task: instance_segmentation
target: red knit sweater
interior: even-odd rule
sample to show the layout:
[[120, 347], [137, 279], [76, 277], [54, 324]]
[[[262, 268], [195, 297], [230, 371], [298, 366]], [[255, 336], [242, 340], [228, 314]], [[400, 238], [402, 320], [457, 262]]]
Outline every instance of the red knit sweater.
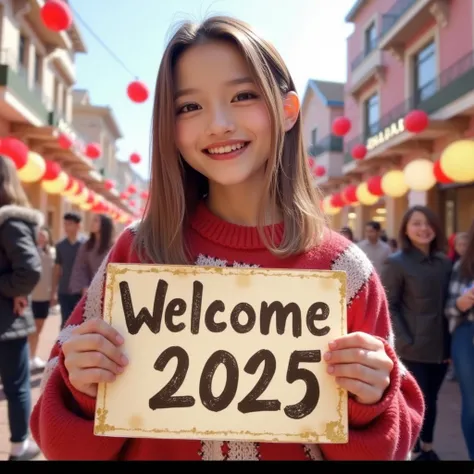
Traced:
[[[106, 262], [137, 263], [139, 258], [130, 250], [135, 231], [133, 227], [124, 231], [97, 273], [88, 291], [74, 311], [54, 346], [44, 376], [41, 395], [33, 411], [31, 422], [32, 434], [47, 458], [53, 460], [233, 460], [237, 459], [280, 460], [326, 459], [331, 460], [402, 460], [407, 458], [421, 429], [424, 407], [422, 395], [415, 381], [399, 362], [393, 349], [393, 337], [385, 295], [378, 277], [368, 259], [359, 248], [334, 232], [326, 230], [322, 244], [304, 254], [284, 259], [275, 258], [263, 245], [255, 228], [232, 225], [211, 214], [204, 205], [200, 205], [192, 221], [188, 238], [197, 265], [232, 266], [257, 266], [271, 268], [330, 269], [347, 271], [348, 288], [348, 332], [363, 331], [380, 337], [384, 342], [386, 351], [395, 363], [391, 376], [391, 383], [380, 403], [371, 406], [363, 405], [350, 398], [348, 407], [350, 430], [348, 444], [314, 445], [174, 440], [134, 439], [98, 437], [93, 434], [93, 423], [95, 400], [75, 390], [70, 384], [61, 348], [75, 327], [85, 320], [102, 317], [102, 302]], [[276, 228], [279, 237], [284, 231], [279, 224]]]

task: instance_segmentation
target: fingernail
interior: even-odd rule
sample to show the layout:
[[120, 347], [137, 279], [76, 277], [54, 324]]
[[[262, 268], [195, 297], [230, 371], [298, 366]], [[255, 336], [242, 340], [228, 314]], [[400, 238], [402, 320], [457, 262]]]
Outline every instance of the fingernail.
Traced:
[[128, 358], [124, 355], [122, 355], [120, 359], [122, 365], [127, 365], [129, 362]]
[[334, 341], [332, 341], [328, 344], [330, 349], [335, 349], [337, 347], [337, 343]]
[[125, 370], [124, 367], [120, 366], [117, 366], [117, 372], [121, 373]]
[[324, 358], [326, 361], [330, 360], [332, 355], [331, 352], [327, 352], [324, 354]]
[[120, 335], [119, 334], [116, 336], [116, 340], [118, 344], [122, 344], [124, 342], [124, 338]]
[[334, 372], [334, 367], [332, 366], [328, 366], [327, 368], [327, 372], [331, 374], [332, 373]]

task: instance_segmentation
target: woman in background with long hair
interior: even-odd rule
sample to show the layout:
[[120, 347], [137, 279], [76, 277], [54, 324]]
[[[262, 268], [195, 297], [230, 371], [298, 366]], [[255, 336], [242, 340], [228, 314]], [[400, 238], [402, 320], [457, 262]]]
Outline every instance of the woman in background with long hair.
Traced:
[[90, 236], [88, 240], [82, 244], [78, 251], [73, 268], [70, 281], [70, 289], [73, 294], [78, 293], [85, 293], [102, 261], [113, 245], [114, 241], [114, 226], [111, 218], [103, 214], [95, 214], [92, 220], [90, 228]]
[[470, 459], [474, 461], [474, 220], [467, 236], [467, 245], [459, 260], [455, 263], [451, 276], [449, 288], [449, 296], [446, 306], [446, 315], [449, 321], [449, 328], [452, 335], [451, 353], [456, 377], [460, 386], [462, 403], [461, 420], [462, 428]]

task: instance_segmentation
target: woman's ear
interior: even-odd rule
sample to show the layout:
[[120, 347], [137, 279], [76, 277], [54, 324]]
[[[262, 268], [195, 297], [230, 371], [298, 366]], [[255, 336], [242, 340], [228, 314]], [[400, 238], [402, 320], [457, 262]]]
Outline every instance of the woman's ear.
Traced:
[[293, 91], [289, 91], [286, 95], [283, 102], [284, 104], [284, 124], [285, 132], [291, 130], [295, 123], [298, 118], [300, 110], [300, 103], [298, 95]]

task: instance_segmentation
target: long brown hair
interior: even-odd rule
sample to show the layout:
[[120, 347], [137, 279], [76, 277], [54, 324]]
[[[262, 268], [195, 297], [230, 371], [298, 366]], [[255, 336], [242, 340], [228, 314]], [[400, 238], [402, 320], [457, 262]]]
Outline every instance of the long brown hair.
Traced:
[[[297, 89], [281, 57], [271, 44], [261, 38], [244, 22], [225, 16], [216, 16], [207, 19], [201, 25], [184, 21], [173, 35], [163, 55], [156, 82], [151, 143], [152, 155], [150, 189], [144, 217], [138, 229], [135, 247], [141, 259], [165, 264], [188, 264], [190, 259], [185, 240], [184, 231], [197, 204], [208, 191], [208, 179], [194, 170], [180, 157], [175, 140], [174, 69], [179, 58], [189, 47], [209, 41], [227, 41], [235, 45], [245, 58], [265, 101], [271, 117], [272, 133], [272, 149], [266, 168], [262, 194], [265, 198], [260, 206], [258, 226], [262, 241], [273, 254], [283, 257], [299, 253], [319, 242], [326, 219], [319, 207], [320, 193], [313, 185], [303, 145], [301, 115], [288, 133], [284, 131], [283, 100], [285, 94]], [[284, 234], [281, 242], [276, 244], [272, 237], [263, 232], [265, 212], [268, 208], [279, 209], [283, 216]]]
[[31, 207], [25, 192], [22, 186], [14, 165], [10, 159], [0, 156], [0, 208], [7, 205], [15, 205], [25, 207]]
[[471, 224], [470, 228], [468, 232], [468, 242], [466, 250], [464, 254], [460, 259], [460, 275], [462, 279], [469, 280], [474, 280], [474, 219]]
[[408, 251], [414, 248], [413, 244], [406, 234], [407, 226], [410, 219], [415, 212], [422, 213], [426, 218], [429, 224], [434, 231], [435, 237], [430, 244], [430, 253], [443, 252], [446, 250], [447, 243], [446, 238], [437, 216], [432, 210], [425, 206], [415, 205], [406, 211], [402, 219], [399, 232], [399, 239], [400, 245], [403, 251]]

